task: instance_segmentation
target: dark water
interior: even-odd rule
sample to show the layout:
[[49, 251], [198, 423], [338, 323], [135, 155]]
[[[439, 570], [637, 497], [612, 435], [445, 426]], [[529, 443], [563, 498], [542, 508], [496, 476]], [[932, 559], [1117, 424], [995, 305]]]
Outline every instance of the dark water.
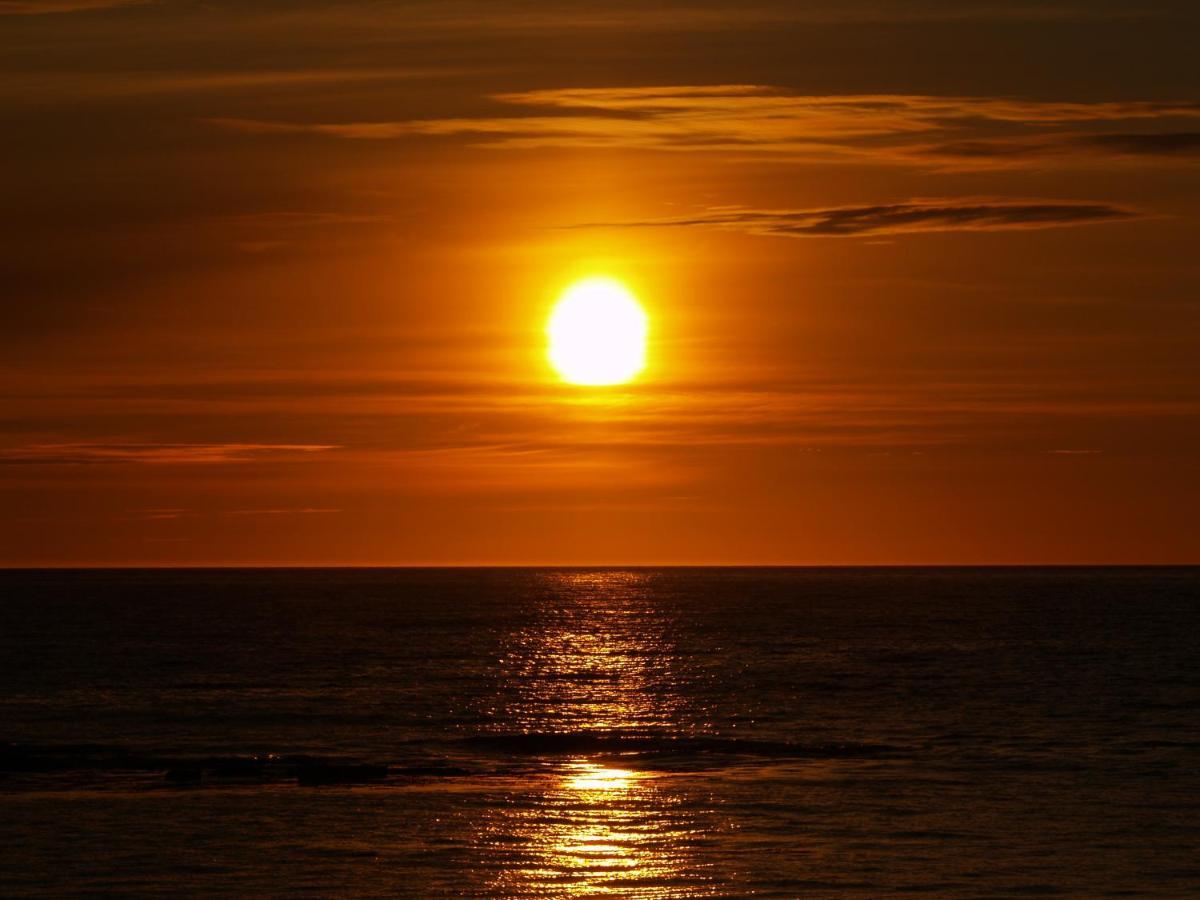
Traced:
[[64, 893], [566, 897], [819, 896], [924, 893], [961, 897], [1039, 894], [1200, 896], [1200, 569], [834, 570], [485, 570], [0, 572], [0, 868], [0, 894]]

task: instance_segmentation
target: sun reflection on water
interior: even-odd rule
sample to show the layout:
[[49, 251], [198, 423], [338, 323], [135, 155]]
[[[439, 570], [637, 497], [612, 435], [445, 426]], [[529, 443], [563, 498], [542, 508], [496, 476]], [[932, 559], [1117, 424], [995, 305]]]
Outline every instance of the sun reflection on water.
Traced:
[[642, 773], [624, 769], [612, 768], [589, 762], [574, 762], [569, 765], [576, 773], [567, 777], [567, 785], [575, 790], [600, 793], [607, 792], [616, 792], [628, 789], [631, 783], [645, 777]]
[[[654, 576], [638, 572], [594, 571], [545, 573], [550, 589], [538, 593], [547, 602], [509, 642], [501, 658], [499, 720], [535, 742], [539, 735], [565, 735], [582, 740], [578, 752], [566, 758], [539, 751], [535, 759], [547, 774], [527, 781], [479, 825], [479, 843], [497, 869], [496, 892], [513, 897], [625, 896], [650, 898], [712, 896], [716, 880], [694, 851], [715, 829], [713, 812], [704, 803], [675, 789], [675, 778], [639, 767], [635, 758], [620, 753], [622, 738], [667, 739], [695, 727], [695, 712], [687, 707], [686, 681], [695, 674], [682, 670], [675, 642], [677, 611], [666, 609], [647, 581]], [[609, 743], [589, 749], [591, 739]]]
[[494, 887], [505, 896], [598, 896], [613, 895], [648, 898], [712, 896], [715, 879], [695, 860], [694, 845], [705, 833], [696, 811], [684, 809], [682, 800], [661, 789], [659, 776], [576, 757], [565, 764], [563, 772], [550, 779], [543, 793], [512, 803], [484, 827], [481, 836], [492, 853], [507, 858]]
[[674, 733], [689, 725], [683, 709], [684, 693], [679, 682], [688, 674], [679, 671], [678, 656], [672, 638], [677, 626], [673, 611], [662, 609], [649, 585], [652, 575], [636, 571], [546, 572], [548, 602], [528, 626], [515, 631], [500, 662], [506, 700], [501, 718], [507, 728], [517, 723], [524, 732], [587, 732], [606, 731]]

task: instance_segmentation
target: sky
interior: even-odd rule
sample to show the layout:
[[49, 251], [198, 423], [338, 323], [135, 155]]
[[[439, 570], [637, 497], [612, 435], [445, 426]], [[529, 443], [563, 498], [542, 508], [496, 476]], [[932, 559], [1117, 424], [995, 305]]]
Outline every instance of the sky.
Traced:
[[[831, 0], [587, 3], [499, 0], [0, 0], [0, 199], [0, 564], [21, 566], [234, 565], [1200, 563], [1200, 67], [1194, 65], [1200, 10], [1192, 0], [985, 2]], [[556, 296], [586, 276], [617, 278], [638, 296], [650, 320], [649, 366], [635, 382], [605, 389], [564, 384], [546, 362], [545, 325]]]

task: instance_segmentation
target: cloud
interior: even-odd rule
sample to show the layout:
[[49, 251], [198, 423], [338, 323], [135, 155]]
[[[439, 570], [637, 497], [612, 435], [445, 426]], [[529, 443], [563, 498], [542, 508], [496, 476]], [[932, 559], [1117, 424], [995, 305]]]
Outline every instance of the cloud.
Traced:
[[411, 80], [422, 80], [466, 74], [475, 70], [428, 67], [394, 68], [333, 68], [296, 69], [236, 69], [213, 71], [138, 69], [134, 71], [115, 71], [108, 69], [56, 72], [11, 73], [0, 88], [7, 97], [41, 100], [45, 97], [131, 97], [193, 93], [210, 94], [269, 89], [313, 89], [321, 86]]
[[248, 509], [231, 510], [228, 514], [238, 516], [280, 516], [326, 514], [333, 514], [342, 512], [341, 508], [326, 508], [305, 507], [301, 508], [282, 508]]
[[579, 143], [591, 146], [618, 145], [629, 139], [629, 131], [638, 129], [636, 123], [626, 123], [620, 130], [615, 127], [613, 118], [598, 117], [519, 117], [435, 119], [400, 121], [334, 123], [298, 123], [229, 118], [211, 118], [206, 121], [223, 129], [250, 134], [307, 134], [354, 140], [385, 140], [416, 136], [490, 136], [488, 145], [501, 146], [533, 145], [524, 139], [536, 134], [542, 137], [551, 136], [556, 142]]
[[0, 465], [76, 465], [133, 463], [138, 464], [205, 464], [242, 462], [265, 457], [289, 457], [336, 449], [336, 445], [241, 443], [47, 443], [0, 449]]
[[1162, 11], [1148, 8], [1130, 9], [1127, 4], [1109, 4], [1090, 0], [1086, 3], [1067, 3], [1050, 0], [1035, 2], [941, 2], [937, 0], [911, 0], [903, 4], [880, 2], [876, 0], [808, 0], [802, 4], [791, 0], [765, 0], [734, 5], [713, 0], [678, 0], [650, 5], [636, 0], [610, 0], [604, 3], [575, 3], [549, 4], [541, 0], [429, 0], [391, 4], [376, 2], [365, 5], [339, 4], [336, 12], [345, 17], [348, 7], [379, 22], [381, 15], [401, 13], [407, 22], [426, 29], [472, 30], [477, 29], [530, 32], [610, 29], [688, 31], [743, 29], [775, 25], [855, 25], [955, 22], [1039, 22], [1136, 19], [1156, 17]]
[[0, 0], [0, 15], [38, 15], [100, 10], [121, 7], [146, 5], [156, 0]]
[[[877, 0], [761, 0], [733, 5], [721, 0], [673, 0], [652, 4], [631, 0], [555, 3], [538, 0], [342, 0], [335, 2], [248, 3], [243, 0], [216, 0], [205, 5], [235, 10], [243, 22], [278, 32], [281, 26], [301, 27], [327, 33], [351, 29], [377, 36], [401, 26], [407, 35], [461, 36], [534, 35], [619, 32], [623, 38], [632, 33], [701, 33], [756, 30], [771, 27], [917, 24], [922, 23], [1114, 21], [1162, 18], [1162, 10], [1102, 0], [1072, 3], [1065, 0], [1031, 0], [1027, 2], [975, 2], [936, 0], [911, 0], [902, 4]], [[33, 6], [38, 0], [22, 0], [19, 5]], [[286, 16], [278, 13], [280, 5], [288, 6]]]
[[739, 231], [753, 234], [789, 237], [847, 237], [927, 232], [1025, 230], [1127, 220], [1138, 216], [1134, 211], [1108, 204], [1047, 201], [1010, 201], [987, 199], [921, 200], [902, 203], [793, 210], [724, 209], [694, 216], [605, 223], [591, 223], [572, 227], [697, 227]]
[[212, 516], [300, 516], [341, 513], [343, 509], [324, 507], [290, 507], [201, 511], [185, 507], [161, 507], [129, 510], [130, 515], [118, 518], [118, 521], [132, 520], [137, 521], [172, 521]]
[[1147, 101], [1089, 102], [1038, 101], [1007, 98], [890, 94], [842, 95], [797, 95], [769, 85], [733, 84], [729, 85], [545, 89], [492, 95], [500, 102], [519, 105], [618, 112], [641, 115], [684, 116], [706, 113], [758, 119], [769, 117], [822, 125], [821, 133], [874, 133], [899, 129], [922, 130], [965, 119], [1007, 122], [1063, 122], [1141, 119], [1169, 116], [1200, 117], [1200, 102]]
[[947, 143], [915, 146], [898, 152], [917, 160], [936, 161], [950, 166], [974, 168], [1003, 168], [1023, 164], [1030, 160], [1105, 158], [1181, 158], [1200, 157], [1200, 132], [1057, 134], [1034, 138], [953, 141]]
[[321, 227], [342, 227], [354, 225], [372, 225], [390, 221], [392, 217], [387, 215], [368, 213], [352, 213], [310, 210], [312, 211], [274, 211], [239, 214], [231, 220], [236, 224], [245, 226], [278, 229], [316, 228]]
[[[492, 116], [329, 123], [309, 123], [230, 118], [209, 119], [217, 127], [253, 134], [307, 134], [353, 140], [386, 140], [417, 136], [436, 137], [461, 136], [480, 146], [508, 149], [549, 147], [776, 153], [824, 161], [873, 161], [926, 164], [943, 158], [968, 159], [998, 155], [1016, 132], [1118, 121], [1151, 121], [1200, 118], [1200, 103], [1189, 101], [1056, 102], [1002, 98], [887, 94], [875, 95], [800, 95], [766, 85], [730, 84], [649, 87], [548, 89], [495, 94], [492, 99], [508, 110]], [[1103, 147], [1106, 135], [1079, 135], [1080, 146]], [[532, 115], [511, 115], [513, 106], [534, 111]]]
[[1200, 132], [1175, 132], [1151, 134], [1099, 134], [1080, 136], [1074, 141], [1080, 146], [1089, 147], [1100, 150], [1129, 155], [1200, 155]]
[[157, 521], [176, 520], [194, 515], [191, 509], [184, 507], [162, 507], [130, 510], [131, 515], [124, 518], [130, 518], [141, 521]]

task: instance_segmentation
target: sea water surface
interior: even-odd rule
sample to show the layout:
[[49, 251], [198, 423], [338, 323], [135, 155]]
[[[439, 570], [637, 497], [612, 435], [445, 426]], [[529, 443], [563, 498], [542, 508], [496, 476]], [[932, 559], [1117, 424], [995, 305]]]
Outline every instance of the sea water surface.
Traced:
[[917, 893], [954, 897], [1200, 895], [1200, 569], [610, 569], [9, 571], [0, 578], [0, 895], [105, 893], [135, 896], [218, 894], [551, 897], [807, 897]]

